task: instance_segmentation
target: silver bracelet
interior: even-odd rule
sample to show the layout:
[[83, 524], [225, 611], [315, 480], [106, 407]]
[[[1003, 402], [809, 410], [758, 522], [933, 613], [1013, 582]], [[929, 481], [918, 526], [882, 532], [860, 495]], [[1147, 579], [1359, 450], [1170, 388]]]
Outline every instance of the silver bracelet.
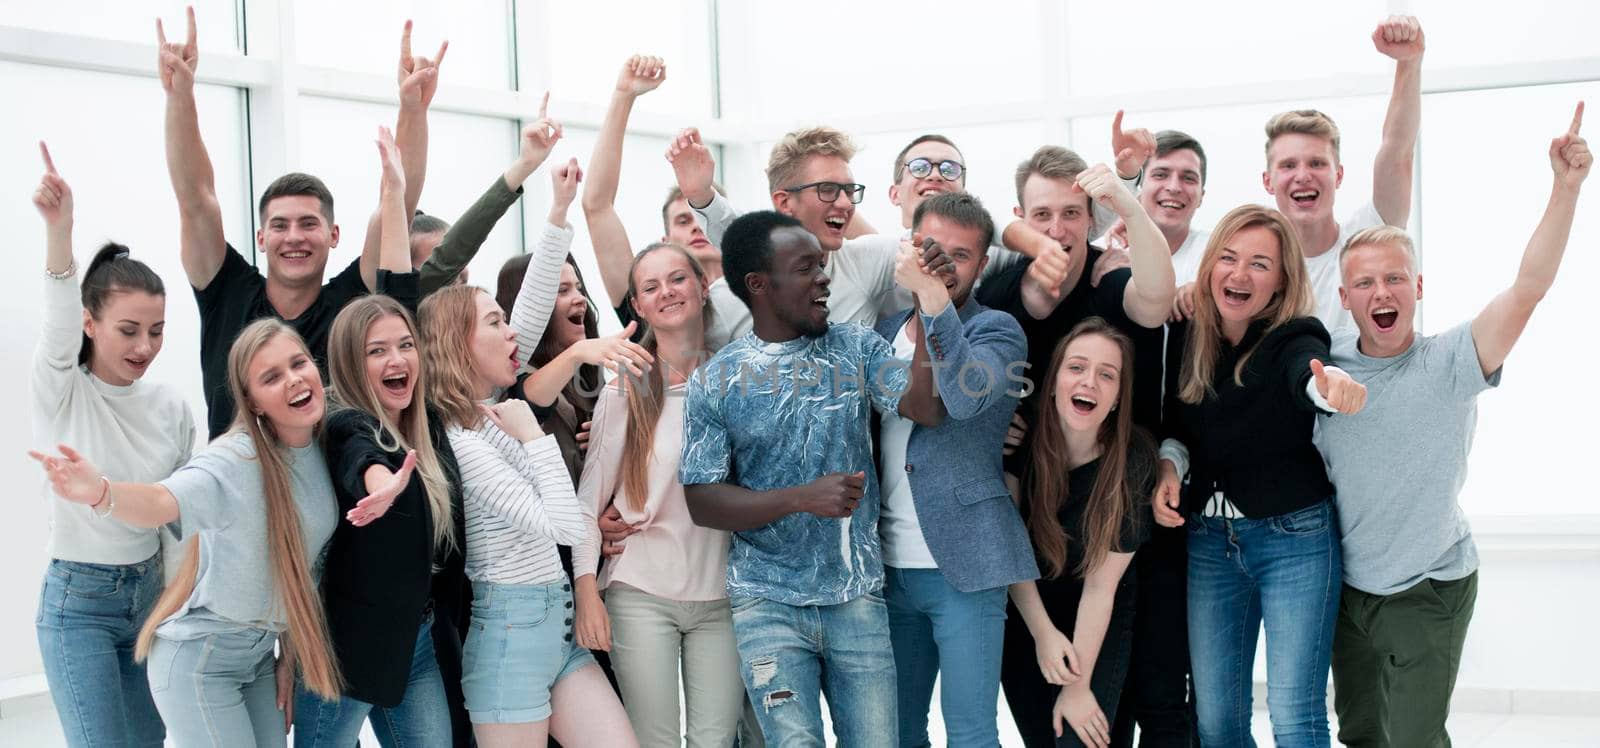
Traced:
[[57, 273], [46, 268], [46, 274], [50, 279], [57, 280], [64, 280], [72, 277], [77, 271], [77, 267], [75, 257], [69, 261], [69, 267], [61, 272]]

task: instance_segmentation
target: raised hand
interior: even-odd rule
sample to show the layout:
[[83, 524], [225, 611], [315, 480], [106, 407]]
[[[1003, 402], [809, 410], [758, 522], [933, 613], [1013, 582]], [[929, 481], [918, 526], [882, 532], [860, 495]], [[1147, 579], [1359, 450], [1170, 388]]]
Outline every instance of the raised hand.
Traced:
[[[417, 462], [417, 455], [415, 449], [409, 450], [403, 463], [398, 471], [367, 484], [369, 494], [358, 502], [345, 516], [355, 527], [362, 527], [383, 516], [409, 484]], [[369, 471], [374, 469], [387, 473], [387, 469], [380, 466], [372, 466]]]
[[568, 348], [580, 362], [601, 366], [620, 375], [623, 366], [635, 377], [641, 377], [649, 370], [654, 359], [648, 350], [629, 339], [637, 328], [637, 322], [630, 322], [621, 332], [608, 336], [586, 339], [573, 344]]
[[698, 129], [691, 127], [683, 130], [669, 145], [666, 156], [672, 166], [679, 186], [692, 206], [705, 207], [713, 198], [713, 186], [715, 162], [710, 150], [704, 143]]
[[397, 194], [403, 194], [406, 184], [405, 175], [401, 160], [401, 155], [395, 142], [393, 132], [387, 127], [379, 125], [376, 143], [379, 151], [382, 168], [382, 188], [386, 190], [392, 190]]
[[544, 434], [526, 401], [518, 399], [510, 399], [491, 406], [480, 404], [479, 408], [485, 417], [507, 434], [524, 443], [540, 438]]
[[[926, 239], [915, 233], [911, 238], [902, 240], [897, 254], [894, 275], [897, 284], [921, 297], [945, 293], [944, 281], [940, 273], [953, 273], [953, 264], [940, 246], [930, 237]], [[937, 266], [930, 265], [930, 258]]]
[[521, 148], [519, 159], [530, 172], [546, 160], [554, 146], [564, 135], [561, 123], [548, 116], [549, 91], [543, 95], [535, 121], [523, 127], [520, 138]]
[[1123, 110], [1118, 110], [1112, 122], [1112, 150], [1115, 159], [1116, 173], [1131, 178], [1135, 178], [1156, 149], [1155, 139], [1148, 129], [1138, 128], [1124, 131], [1122, 128]]
[[66, 500], [87, 505], [98, 505], [105, 497], [107, 485], [97, 467], [73, 449], [64, 444], [58, 445], [59, 457], [29, 450], [29, 456], [41, 463], [55, 493]]
[[197, 35], [194, 9], [190, 6], [186, 8], [187, 28], [186, 40], [183, 44], [169, 43], [165, 34], [162, 21], [157, 18], [158, 48], [158, 71], [163, 89], [167, 92], [192, 92], [198, 61]]
[[797, 507], [799, 511], [814, 514], [818, 516], [836, 518], [849, 517], [864, 496], [865, 476], [864, 472], [850, 473], [832, 473], [819, 477], [802, 487], [803, 491]]
[[1103, 164], [1098, 164], [1080, 173], [1074, 185], [1075, 189], [1089, 195], [1091, 199], [1111, 209], [1119, 216], [1125, 218], [1140, 209], [1137, 200], [1111, 168]]
[[1157, 487], [1151, 498], [1153, 516], [1156, 522], [1165, 527], [1180, 527], [1186, 522], [1179, 511], [1181, 500], [1181, 480], [1173, 463], [1167, 460], [1160, 460], [1159, 477]]
[[573, 157], [566, 163], [552, 169], [551, 173], [553, 189], [552, 212], [559, 208], [563, 216], [576, 197], [583, 175], [577, 159]]
[[1578, 101], [1569, 129], [1561, 136], [1552, 140], [1549, 153], [1553, 172], [1558, 185], [1576, 191], [1589, 174], [1594, 158], [1586, 142], [1579, 134], [1581, 127], [1584, 109], [1584, 101]]
[[1037, 663], [1045, 680], [1052, 685], [1065, 686], [1072, 685], [1082, 678], [1081, 672], [1076, 651], [1069, 638], [1053, 626], [1046, 626], [1048, 630], [1041, 633], [1035, 640]]
[[1418, 59], [1423, 55], [1425, 47], [1424, 33], [1417, 18], [1412, 16], [1391, 15], [1378, 25], [1371, 37], [1375, 47], [1379, 52], [1400, 62]]
[[400, 88], [401, 104], [417, 104], [425, 107], [429, 106], [436, 92], [438, 83], [438, 68], [445, 56], [448, 48], [448, 39], [442, 42], [435, 59], [412, 55], [411, 38], [413, 23], [407, 19], [403, 28], [397, 78]]
[[1336, 368], [1328, 368], [1319, 360], [1311, 359], [1310, 368], [1316, 383], [1317, 390], [1333, 409], [1342, 414], [1351, 415], [1358, 413], [1363, 407], [1367, 396], [1366, 386], [1356, 381], [1343, 371]]
[[73, 220], [73, 197], [70, 188], [66, 182], [58, 173], [45, 143], [40, 140], [39, 147], [45, 168], [45, 172], [33, 196], [33, 203], [49, 228], [70, 228]]
[[666, 66], [660, 57], [640, 55], [634, 55], [626, 61], [618, 78], [616, 89], [621, 92], [636, 96], [644, 94], [657, 88], [666, 80]]

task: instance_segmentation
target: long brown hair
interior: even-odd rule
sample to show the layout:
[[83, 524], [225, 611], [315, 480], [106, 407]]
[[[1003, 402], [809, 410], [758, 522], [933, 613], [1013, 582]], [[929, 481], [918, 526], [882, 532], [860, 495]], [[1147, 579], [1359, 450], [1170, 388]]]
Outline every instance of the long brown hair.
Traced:
[[[1179, 397], [1185, 403], [1198, 404], [1213, 393], [1214, 368], [1221, 351], [1223, 336], [1221, 319], [1211, 287], [1210, 276], [1228, 243], [1242, 230], [1263, 226], [1273, 233], [1279, 242], [1281, 287], [1257, 318], [1269, 319], [1267, 333], [1297, 317], [1308, 316], [1314, 312], [1315, 299], [1306, 268], [1303, 251], [1296, 232], [1286, 218], [1277, 210], [1254, 204], [1247, 204], [1234, 209], [1224, 216], [1211, 235], [1201, 260], [1195, 286], [1195, 312], [1189, 324], [1179, 383]], [[1242, 385], [1242, 372], [1254, 350], [1254, 345], [1239, 358], [1233, 373], [1236, 384]]]
[[397, 301], [387, 295], [371, 294], [349, 303], [336, 317], [330, 331], [327, 364], [333, 391], [330, 397], [330, 409], [343, 408], [358, 410], [375, 418], [378, 423], [372, 436], [381, 448], [391, 451], [415, 450], [417, 454], [417, 475], [422, 478], [430, 514], [434, 548], [447, 550], [455, 548], [450, 488], [434, 448], [425, 406], [424, 385], [429, 381], [427, 365], [419, 354], [412, 400], [400, 413], [398, 423], [391, 421], [366, 373], [366, 339], [373, 324], [386, 317], [399, 317], [414, 337], [420, 354], [421, 341], [410, 313]]
[[425, 379], [427, 400], [443, 415], [445, 424], [469, 428], [475, 427], [481, 419], [474, 382], [478, 379], [471, 348], [477, 320], [476, 301], [478, 295], [487, 293], [483, 289], [472, 286], [449, 286], [428, 295], [421, 303], [418, 315], [422, 341], [422, 362], [429, 376]]
[[[631, 509], [642, 512], [648, 497], [648, 470], [653, 459], [654, 432], [664, 406], [667, 367], [663, 363], [646, 371], [641, 380], [623, 373], [621, 385], [627, 399], [628, 417], [622, 452], [622, 478], [621, 485]], [[676, 243], [658, 242], [648, 246], [635, 256], [629, 267], [627, 297], [634, 304], [637, 316], [637, 293], [635, 272], [642, 259], [659, 250], [674, 251], [682, 256], [696, 276], [703, 292], [708, 283], [703, 267], [687, 249]], [[653, 356], [657, 355], [658, 344], [654, 331], [639, 317], [646, 330], [640, 344]], [[702, 325], [709, 325], [712, 316], [702, 297], [701, 311]]]
[[1029, 476], [1023, 491], [1028, 510], [1026, 521], [1036, 552], [1043, 561], [1046, 578], [1057, 578], [1066, 571], [1068, 538], [1059, 518], [1059, 511], [1068, 495], [1069, 471], [1067, 465], [1066, 429], [1055, 409], [1057, 374], [1065, 361], [1067, 349], [1074, 340], [1095, 334], [1116, 343], [1121, 355], [1121, 375], [1115, 410], [1102, 422], [1096, 439], [1103, 449], [1097, 476], [1084, 510], [1080, 543], [1084, 548], [1082, 560], [1074, 572], [1083, 577], [1102, 564], [1134, 509], [1137, 497], [1128, 477], [1129, 450], [1133, 442], [1132, 403], [1134, 369], [1133, 344], [1129, 338], [1100, 317], [1091, 317], [1077, 324], [1055, 349], [1040, 391], [1038, 423], [1031, 447]]
[[[230, 349], [227, 365], [229, 387], [237, 409], [229, 433], [247, 434], [260, 464], [267, 522], [267, 539], [276, 595], [287, 613], [289, 638], [307, 688], [326, 699], [338, 699], [342, 690], [342, 679], [331, 646], [320, 597], [312, 579], [299, 516], [292, 492], [290, 473], [271, 421], [256, 417], [251, 408], [247, 378], [248, 366], [260, 350], [280, 336], [287, 336], [305, 350], [305, 344], [298, 334], [280, 320], [268, 318], [253, 322], [240, 333]], [[157, 625], [176, 612], [191, 595], [196, 582], [200, 548], [197, 538], [190, 541], [176, 580], [164, 591], [141, 630], [136, 645], [136, 658], [147, 657]]]

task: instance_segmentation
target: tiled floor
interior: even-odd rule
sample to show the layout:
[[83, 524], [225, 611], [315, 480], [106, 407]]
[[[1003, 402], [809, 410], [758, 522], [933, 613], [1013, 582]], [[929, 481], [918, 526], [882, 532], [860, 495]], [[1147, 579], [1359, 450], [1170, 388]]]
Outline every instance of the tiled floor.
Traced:
[[[1600, 716], [1589, 718], [1494, 714], [1457, 713], [1451, 717], [1449, 725], [1454, 745], [1461, 748], [1600, 748]], [[0, 746], [36, 747], [43, 748], [64, 745], [54, 712], [47, 708], [23, 712], [0, 720]], [[1272, 746], [1270, 725], [1265, 712], [1256, 712], [1252, 731], [1259, 745]], [[1002, 743], [1007, 746], [1020, 745], [1009, 720], [1001, 715]], [[942, 744], [942, 728], [936, 708], [931, 716], [936, 745]], [[368, 746], [378, 745], [369, 733], [364, 733], [362, 744]]]

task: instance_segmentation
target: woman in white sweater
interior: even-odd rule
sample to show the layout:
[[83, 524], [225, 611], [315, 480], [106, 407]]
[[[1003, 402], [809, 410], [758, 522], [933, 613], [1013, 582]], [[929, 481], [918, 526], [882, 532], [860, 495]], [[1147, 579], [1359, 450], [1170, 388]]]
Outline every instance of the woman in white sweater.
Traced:
[[[149, 482], [165, 478], [189, 460], [196, 436], [191, 410], [173, 387], [141, 381], [162, 346], [166, 297], [161, 279], [120, 245], [108, 244], [98, 251], [80, 280], [72, 252], [73, 196], [41, 142], [46, 171], [32, 199], [46, 225], [44, 326], [31, 371], [31, 409], [35, 447], [46, 450], [67, 442], [99, 457], [107, 475], [118, 481]], [[42, 491], [51, 506], [50, 560], [35, 625], [50, 690], [68, 745], [161, 745], [167, 732], [152, 700], [143, 663], [134, 662], [135, 637], [162, 589], [160, 540], [156, 529], [130, 525], [110, 516], [104, 508], [51, 500], [53, 493], [47, 484]]]
[[466, 530], [466, 574], [473, 584], [472, 620], [465, 643], [462, 687], [477, 741], [481, 746], [542, 745], [550, 735], [567, 744], [636, 745], [625, 714], [593, 657], [574, 641], [571, 583], [560, 563], [556, 544], [583, 545], [597, 529], [592, 513], [579, 504], [554, 439], [543, 434], [525, 401], [511, 400], [490, 407], [486, 402], [515, 383], [520, 361], [516, 336], [493, 298], [480, 288], [458, 286], [440, 290], [423, 301], [419, 313], [429, 401], [440, 413], [461, 472]]

